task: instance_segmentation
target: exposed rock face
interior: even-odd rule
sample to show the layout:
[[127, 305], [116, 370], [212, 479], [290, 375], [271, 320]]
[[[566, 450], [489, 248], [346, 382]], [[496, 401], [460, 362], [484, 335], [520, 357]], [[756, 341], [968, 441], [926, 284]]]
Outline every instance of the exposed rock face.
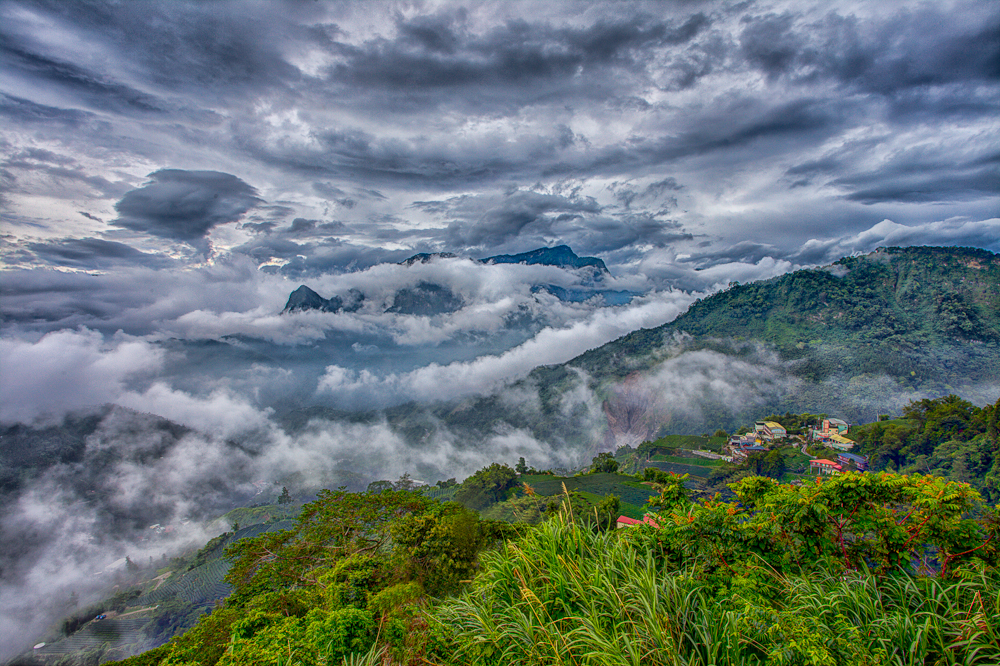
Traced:
[[447, 288], [437, 284], [428, 282], [420, 282], [414, 287], [401, 289], [396, 293], [393, 304], [387, 311], [402, 314], [429, 316], [459, 310], [463, 305], [462, 299]]
[[291, 293], [282, 313], [286, 313], [310, 310], [319, 310], [325, 312], [354, 312], [360, 309], [364, 301], [364, 295], [359, 291], [355, 289], [350, 290], [346, 299], [336, 296], [329, 299], [325, 299], [304, 284]]

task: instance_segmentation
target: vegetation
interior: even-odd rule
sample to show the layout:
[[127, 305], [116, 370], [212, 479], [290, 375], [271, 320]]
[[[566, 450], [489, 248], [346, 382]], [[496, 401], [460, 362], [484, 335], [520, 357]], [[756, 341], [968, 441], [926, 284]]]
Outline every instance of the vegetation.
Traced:
[[[855, 374], [879, 373], [922, 380], [941, 380], [950, 374], [940, 362], [943, 349], [964, 345], [963, 372], [991, 377], [1000, 337], [1000, 296], [995, 286], [1000, 282], [1000, 259], [989, 251], [966, 248], [888, 248], [873, 255], [843, 258], [827, 268], [803, 270], [769, 280], [741, 285], [735, 282], [730, 288], [698, 302], [674, 321], [655, 329], [641, 330], [570, 361], [595, 376], [625, 376], [655, 358], [650, 352], [664, 344], [664, 334], [682, 332], [704, 339], [727, 338], [762, 341], [773, 346], [787, 358], [801, 360], [799, 372], [805, 379], [823, 379], [849, 366]], [[972, 340], [979, 343], [974, 350], [967, 347]]]
[[987, 500], [995, 503], [1000, 501], [1000, 400], [981, 409], [953, 395], [935, 399], [926, 399], [913, 402], [905, 408], [901, 419], [879, 421], [852, 429], [851, 436], [859, 445], [860, 452], [870, 457], [872, 465], [876, 468], [937, 474], [951, 479], [970, 483], [980, 491]]
[[[617, 530], [603, 517], [617, 514], [616, 497], [605, 498], [604, 515], [565, 490], [548, 518], [535, 528], [488, 522], [458, 504], [436, 502], [415, 491], [326, 492], [305, 508], [294, 527], [230, 545], [232, 596], [185, 634], [123, 664], [459, 664], [463, 665], [550, 664], [994, 664], [1000, 659], [1000, 521], [970, 486], [933, 476], [853, 473], [805, 485], [785, 485], [760, 476], [733, 483], [734, 501], [689, 501], [684, 478], [650, 471], [659, 492], [648, 504], [657, 524]], [[519, 499], [530, 502], [542, 499], [526, 489]]]

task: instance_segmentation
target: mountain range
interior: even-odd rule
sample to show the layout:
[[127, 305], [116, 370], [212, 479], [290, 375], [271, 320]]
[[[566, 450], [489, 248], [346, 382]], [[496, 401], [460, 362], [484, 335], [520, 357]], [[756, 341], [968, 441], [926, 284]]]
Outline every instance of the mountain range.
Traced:
[[[611, 274], [602, 260], [594, 257], [580, 257], [567, 245], [539, 248], [525, 253], [496, 255], [474, 261], [483, 265], [511, 264], [551, 266], [566, 269], [587, 269], [580, 274], [576, 285], [569, 287], [546, 283], [533, 285], [532, 291], [544, 290], [562, 301], [579, 302], [596, 297], [603, 299], [605, 305], [626, 305], [635, 294], [628, 291], [602, 288], [602, 279]], [[409, 315], [428, 316], [456, 311], [466, 305], [461, 296], [448, 286], [421, 279], [414, 284], [397, 290], [385, 312]], [[324, 298], [306, 285], [302, 285], [291, 293], [282, 314], [313, 310], [324, 312], [356, 312], [364, 306], [367, 297], [360, 289], [352, 288], [345, 294]], [[416, 254], [399, 263], [402, 267], [459, 258], [451, 252]]]
[[764, 413], [800, 412], [829, 413], [855, 422], [875, 420], [882, 413], [898, 413], [910, 401], [954, 392], [980, 405], [995, 402], [1000, 386], [1000, 256], [977, 248], [885, 248], [867, 255], [846, 257], [829, 266], [801, 270], [765, 281], [735, 285], [694, 303], [683, 315], [659, 327], [638, 330], [559, 365], [539, 367], [512, 389], [538, 396], [535, 402], [514, 404], [498, 395], [433, 406], [433, 420], [412, 405], [389, 410], [390, 417], [428, 437], [434, 418], [470, 437], [505, 428], [521, 428], [551, 446], [594, 452], [637, 443], [663, 433], [696, 434], [723, 428], [731, 431]]

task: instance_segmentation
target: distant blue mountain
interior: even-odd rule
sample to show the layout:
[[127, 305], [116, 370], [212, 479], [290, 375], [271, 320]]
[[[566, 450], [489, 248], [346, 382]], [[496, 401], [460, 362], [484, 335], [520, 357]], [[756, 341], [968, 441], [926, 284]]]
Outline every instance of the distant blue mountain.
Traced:
[[511, 264], [546, 265], [579, 268], [588, 266], [597, 268], [601, 273], [608, 274], [608, 269], [601, 259], [593, 257], [581, 257], [575, 254], [568, 245], [560, 245], [549, 248], [541, 248], [524, 253], [509, 255], [498, 255], [481, 259], [482, 262], [490, 264]]

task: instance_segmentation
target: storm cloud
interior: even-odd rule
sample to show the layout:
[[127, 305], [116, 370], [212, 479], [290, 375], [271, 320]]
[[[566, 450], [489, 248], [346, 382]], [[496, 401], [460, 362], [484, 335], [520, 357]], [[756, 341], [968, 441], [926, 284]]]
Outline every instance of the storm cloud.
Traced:
[[149, 181], [140, 188], [128, 192], [114, 206], [119, 215], [111, 224], [125, 228], [195, 245], [199, 245], [213, 227], [238, 221], [249, 210], [261, 202], [255, 189], [234, 175], [211, 171], [185, 171], [174, 169], [165, 169], [149, 174]]

